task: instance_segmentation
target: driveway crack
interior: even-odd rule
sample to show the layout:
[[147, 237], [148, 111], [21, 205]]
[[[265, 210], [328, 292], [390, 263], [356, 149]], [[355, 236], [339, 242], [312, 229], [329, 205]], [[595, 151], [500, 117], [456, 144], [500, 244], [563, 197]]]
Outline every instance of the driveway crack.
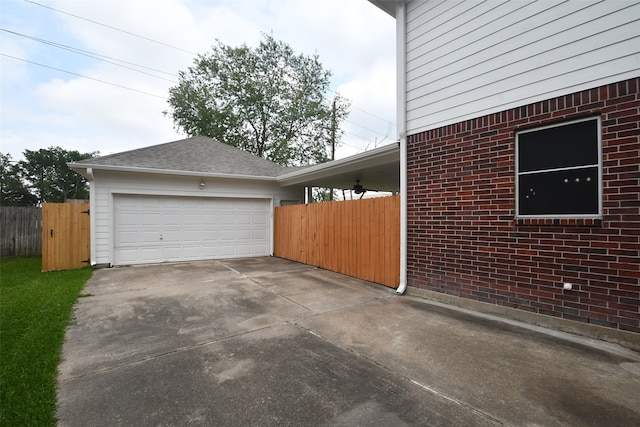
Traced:
[[351, 348], [342, 345], [315, 331], [296, 322], [291, 323], [304, 331], [313, 335], [335, 347], [354, 355], [356, 357], [374, 365], [379, 368], [385, 371], [391, 375], [403, 381], [407, 381], [424, 391], [440, 398], [446, 400], [480, 416], [497, 425], [505, 425], [505, 422], [484, 411], [473, 406], [461, 400], [435, 388], [421, 383], [410, 377], [393, 370], [386, 365], [378, 361], [358, 352]]

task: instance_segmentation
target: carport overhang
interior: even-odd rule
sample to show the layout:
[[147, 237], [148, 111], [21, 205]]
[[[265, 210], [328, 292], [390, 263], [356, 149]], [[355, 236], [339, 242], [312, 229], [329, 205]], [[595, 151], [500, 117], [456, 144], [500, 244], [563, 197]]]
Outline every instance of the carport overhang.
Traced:
[[369, 0], [369, 2], [376, 6], [383, 11], [395, 18], [396, 16], [396, 4], [401, 3], [407, 3], [407, 0]]
[[301, 169], [278, 176], [277, 181], [282, 187], [297, 185], [302, 185], [308, 187], [315, 187], [341, 189], [347, 190], [352, 188], [357, 181], [366, 188], [376, 191], [398, 193], [400, 189], [400, 149], [397, 142], [345, 158]]

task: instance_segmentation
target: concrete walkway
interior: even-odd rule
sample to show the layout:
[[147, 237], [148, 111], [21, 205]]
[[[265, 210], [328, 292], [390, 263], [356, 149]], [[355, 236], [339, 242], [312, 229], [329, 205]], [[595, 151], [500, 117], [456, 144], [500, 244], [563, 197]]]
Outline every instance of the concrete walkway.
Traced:
[[533, 426], [640, 426], [640, 355], [619, 346], [505, 322], [409, 296], [396, 296], [394, 290], [274, 257], [96, 270], [76, 308], [74, 321], [68, 329], [60, 369], [57, 412], [60, 426], [277, 426], [397, 426], [440, 425], [481, 426], [500, 425]]

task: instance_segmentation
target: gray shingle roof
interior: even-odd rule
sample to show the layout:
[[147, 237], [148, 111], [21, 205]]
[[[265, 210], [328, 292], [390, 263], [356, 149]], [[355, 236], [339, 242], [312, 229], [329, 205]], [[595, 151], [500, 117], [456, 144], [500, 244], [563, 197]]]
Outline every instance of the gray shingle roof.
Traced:
[[89, 167], [109, 166], [192, 172], [235, 175], [274, 177], [295, 169], [287, 168], [231, 146], [219, 142], [209, 137], [197, 136], [185, 139], [95, 158], [77, 162], [76, 165]]

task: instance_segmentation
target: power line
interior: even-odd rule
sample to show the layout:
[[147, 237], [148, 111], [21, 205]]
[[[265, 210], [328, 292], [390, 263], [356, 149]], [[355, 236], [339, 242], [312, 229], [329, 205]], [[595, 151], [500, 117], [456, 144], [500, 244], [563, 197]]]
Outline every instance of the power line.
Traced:
[[[134, 68], [121, 64], [129, 64], [137, 67], [151, 70], [169, 75], [174, 77], [178, 77], [176, 75], [149, 67], [114, 58], [96, 53], [87, 51], [70, 46], [31, 36], [2, 28], [0, 28], [0, 31], [6, 32], [11, 34], [29, 39], [38, 42], [54, 47], [65, 50], [97, 60], [130, 70], [156, 78], [176, 84], [179, 82], [162, 77]], [[112, 60], [111, 62], [104, 57]]]
[[166, 100], [166, 97], [153, 94], [118, 84], [99, 79], [94, 78], [83, 75], [54, 67], [20, 58], [2, 53], [0, 51], [0, 56], [7, 57], [16, 60], [28, 63], [50, 69], [84, 78], [117, 87], [125, 89], [149, 96], [155, 97], [161, 99]]
[[[72, 72], [58, 68], [20, 58], [0, 52], [0, 56], [2, 56], [27, 63], [39, 66], [61, 72], [83, 78], [109, 85], [146, 95], [165, 100], [165, 97], [153, 94], [118, 84], [95, 78]], [[377, 141], [353, 133], [342, 129], [343, 133], [351, 135], [366, 143], [365, 147], [354, 145], [344, 141], [340, 141], [338, 145], [344, 145], [361, 150], [366, 151], [371, 143], [377, 144]]]
[[[384, 122], [394, 127], [396, 126], [396, 123], [377, 115], [370, 112], [359, 107], [352, 105], [349, 106], [354, 109], [362, 112], [368, 115]], [[332, 89], [334, 93], [338, 93], [338, 89]]]
[[[72, 75], [117, 87], [161, 99], [166, 100], [166, 97], [161, 96], [142, 91], [115, 83], [87, 76], [77, 73], [51, 66], [17, 57], [0, 52], [0, 56], [2, 56], [27, 63], [50, 69]], [[341, 132], [355, 137], [366, 143], [367, 146], [373, 143], [377, 145], [378, 142], [370, 138], [341, 129]], [[358, 149], [362, 148], [340, 140], [340, 145], [346, 145]], [[351, 121], [348, 122], [368, 130], [374, 131]], [[386, 139], [389, 135], [383, 135]]]
[[[125, 30], [77, 15], [44, 5], [32, 0], [23, 0], [26, 2], [63, 14], [98, 25], [136, 37], [154, 43], [173, 49], [196, 56], [196, 53], [153, 39]], [[353, 108], [380, 120], [384, 121], [392, 126], [396, 126], [395, 123], [370, 112], [356, 106], [350, 106]], [[364, 127], [353, 122], [350, 122], [359, 126]], [[372, 131], [377, 133], [376, 131]]]
[[393, 126], [397, 126], [396, 125], [395, 123], [381, 117], [362, 109], [355, 106], [352, 106], [353, 108], [369, 115], [378, 119], [386, 122]]
[[[0, 52], [0, 56], [2, 56], [27, 63], [39, 66], [57, 71], [102, 83], [139, 93], [161, 99], [166, 100], [166, 97], [161, 96], [142, 91], [122, 85], [91, 77], [54, 67], [6, 54]], [[367, 145], [377, 142], [365, 137], [342, 129], [343, 133], [351, 135], [367, 143]], [[340, 140], [339, 144], [349, 146], [358, 149], [362, 148]]]
[[168, 72], [154, 68], [135, 63], [94, 52], [88, 51], [78, 48], [60, 43], [47, 40], [36, 37], [30, 36], [25, 34], [10, 30], [0, 28], [0, 30], [46, 44], [75, 52], [90, 55], [94, 55], [99, 57], [113, 60], [127, 64], [157, 72], [174, 77], [178, 76], [174, 73]]
[[[344, 133], [355, 137], [359, 139], [360, 141], [365, 143], [365, 147], [363, 151], [366, 151], [368, 146], [372, 144], [372, 143], [376, 146], [378, 145], [378, 141], [372, 140], [370, 138], [355, 134], [351, 132], [345, 131], [343, 130]], [[354, 148], [361, 149], [362, 149], [362, 146], [358, 147], [355, 146], [341, 141], [340, 144], [343, 144], [348, 145]]]
[[365, 126], [359, 124], [352, 121], [348, 119], [345, 119], [344, 121], [352, 124], [361, 128], [382, 136], [386, 138], [387, 137], [389, 136], [388, 133], [386, 134], [383, 133]]
[[158, 44], [186, 53], [193, 55], [198, 55], [195, 53], [187, 50], [162, 42], [115, 27], [73, 14], [51, 7], [43, 5], [34, 1], [30, 0], [23, 0], [25, 1], [44, 8], [79, 19], [98, 25], [117, 31], [136, 37], [143, 39], [150, 42]]

